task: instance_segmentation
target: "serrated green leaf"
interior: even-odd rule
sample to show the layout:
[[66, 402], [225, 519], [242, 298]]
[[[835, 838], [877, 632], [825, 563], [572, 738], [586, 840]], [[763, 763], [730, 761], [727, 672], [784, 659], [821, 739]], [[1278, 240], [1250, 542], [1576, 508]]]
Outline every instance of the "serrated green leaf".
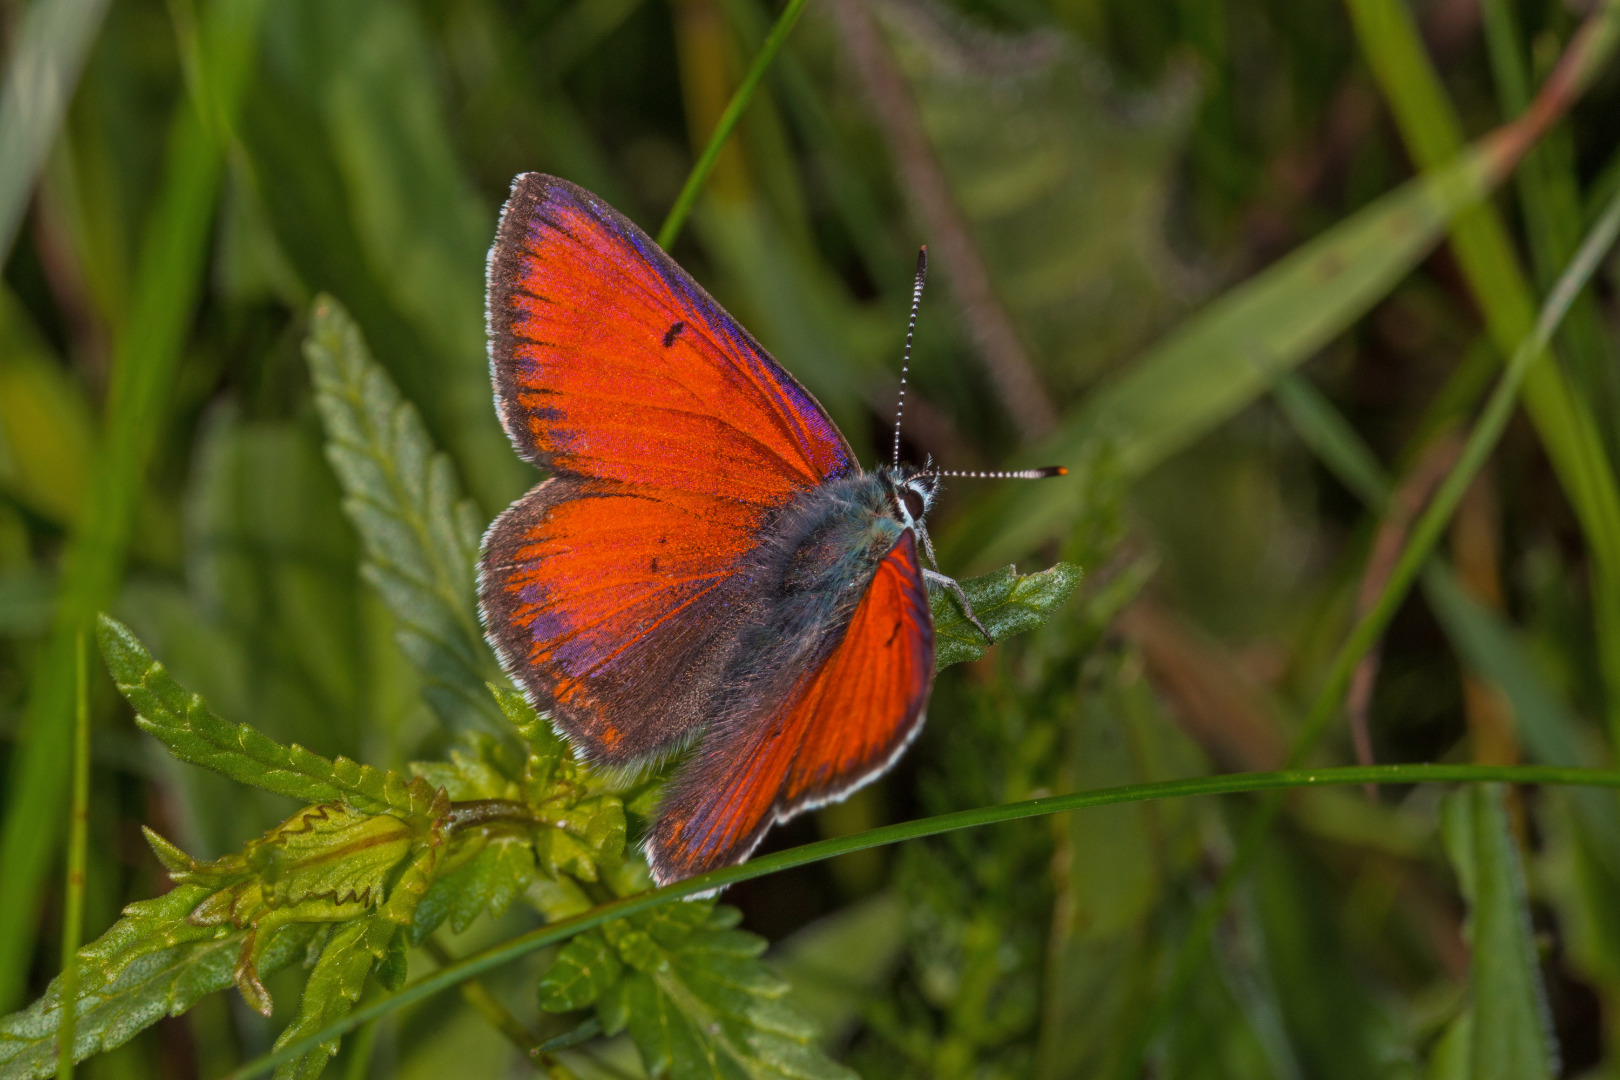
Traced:
[[389, 814], [368, 815], [341, 804], [327, 804], [302, 810], [263, 839], [249, 843], [245, 862], [257, 872], [267, 902], [280, 906], [295, 905], [310, 897], [327, 896], [339, 903], [372, 904], [382, 895], [385, 880], [412, 848], [414, 832], [410, 824]]
[[345, 801], [370, 812], [392, 809], [411, 814], [424, 813], [434, 794], [426, 785], [340, 757], [331, 761], [296, 744], [283, 746], [248, 725], [230, 724], [212, 712], [201, 698], [178, 684], [123, 624], [103, 614], [98, 620], [98, 640], [107, 665], [119, 689], [137, 712], [136, 724], [159, 740], [179, 759], [204, 766], [240, 782], [311, 803]]
[[547, 789], [558, 766], [572, 757], [569, 746], [518, 692], [490, 682], [489, 689], [502, 712], [517, 731], [530, 753], [524, 786], [531, 792], [537, 794]]
[[421, 943], [448, 918], [454, 932], [461, 933], [487, 908], [494, 918], [502, 915], [516, 898], [525, 892], [536, 876], [536, 861], [528, 835], [494, 832], [493, 834], [471, 833], [465, 836], [447, 866], [435, 876], [415, 910], [410, 932], [412, 943]]
[[397, 991], [405, 985], [408, 975], [408, 953], [409, 937], [405, 928], [398, 928], [391, 938], [386, 952], [379, 962], [377, 972], [379, 983], [387, 990], [391, 992]]
[[434, 789], [444, 789], [451, 800], [501, 799], [517, 799], [521, 796], [520, 781], [523, 775], [523, 766], [505, 746], [490, 736], [475, 733], [468, 736], [463, 745], [450, 749], [448, 761], [412, 762], [409, 767], [411, 772], [427, 781]]
[[[332, 931], [306, 983], [298, 1015], [282, 1032], [276, 1043], [277, 1048], [318, 1030], [347, 1014], [358, 1000], [374, 967], [389, 955], [396, 925], [379, 914], [340, 925]], [[331, 1056], [336, 1054], [340, 1042], [334, 1040], [275, 1070], [276, 1080], [313, 1080], [320, 1075]]]
[[561, 950], [539, 983], [540, 1006], [548, 1012], [570, 1012], [594, 1004], [598, 998], [620, 980], [623, 974], [623, 967], [616, 950], [609, 946], [599, 933], [589, 932], [577, 937]]
[[481, 520], [475, 506], [463, 496], [450, 459], [434, 448], [415, 408], [405, 401], [385, 371], [372, 358], [355, 323], [335, 300], [323, 296], [317, 300], [305, 349], [328, 439], [326, 452], [345, 494], [345, 509], [364, 541], [364, 572], [400, 623], [399, 641], [425, 679], [424, 694], [441, 720], [453, 729], [501, 732], [504, 726], [484, 687], [499, 671], [480, 631], [473, 590]]
[[[1081, 581], [1082, 571], [1072, 564], [1060, 563], [1044, 571], [1020, 576], [1012, 566], [960, 583], [977, 619], [997, 642], [1040, 626], [1071, 596]], [[956, 663], [981, 658], [990, 646], [978, 628], [968, 621], [957, 598], [946, 588], [930, 581], [930, 600], [935, 627], [935, 671]]]
[[[1549, 1080], [1558, 1074], [1558, 1052], [1533, 937], [1523, 870], [1502, 802], [1500, 785], [1474, 785], [1447, 796], [1442, 819], [1444, 838], [1470, 911], [1466, 930], [1472, 949], [1469, 985], [1471, 1024], [1468, 1031], [1466, 1076], [1473, 1080]], [[1452, 1045], [1452, 1070], [1463, 1051]]]
[[827, 1057], [817, 1046], [815, 1026], [798, 1014], [786, 999], [790, 986], [760, 961], [764, 939], [735, 929], [738, 913], [707, 900], [665, 906], [605, 924], [598, 934], [583, 935], [565, 948], [541, 982], [541, 1005], [551, 1011], [567, 1011], [594, 1002], [605, 1035], [628, 1029], [649, 1076], [674, 1080], [761, 1080], [775, 1078], [801, 1080], [847, 1080], [854, 1075]]
[[[155, 899], [132, 904], [105, 935], [80, 950], [74, 1026], [74, 1057], [76, 1061], [119, 1046], [163, 1017], [182, 1014], [205, 995], [231, 987], [244, 933], [227, 926], [193, 926], [186, 919], [209, 890], [205, 886], [182, 885]], [[61, 1016], [61, 986], [59, 978], [28, 1008], [0, 1019], [0, 1080], [25, 1080], [52, 1075], [57, 1067], [57, 1031]], [[260, 959], [260, 971], [274, 971], [300, 958], [315, 928], [295, 925], [280, 932]]]
[[535, 856], [526, 838], [515, 836], [495, 836], [473, 860], [454, 875], [461, 880], [448, 914], [452, 931], [462, 933], [486, 908], [495, 919], [502, 915], [533, 880], [536, 870]]

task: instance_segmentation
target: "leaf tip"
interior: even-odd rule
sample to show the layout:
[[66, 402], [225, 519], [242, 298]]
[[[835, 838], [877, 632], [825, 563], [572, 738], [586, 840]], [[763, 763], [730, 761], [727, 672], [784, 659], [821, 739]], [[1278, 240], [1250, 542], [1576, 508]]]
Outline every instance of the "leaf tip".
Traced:
[[96, 630], [97, 640], [105, 662], [116, 682], [122, 686], [139, 682], [144, 672], [154, 664], [154, 659], [128, 627], [105, 613], [98, 613]]

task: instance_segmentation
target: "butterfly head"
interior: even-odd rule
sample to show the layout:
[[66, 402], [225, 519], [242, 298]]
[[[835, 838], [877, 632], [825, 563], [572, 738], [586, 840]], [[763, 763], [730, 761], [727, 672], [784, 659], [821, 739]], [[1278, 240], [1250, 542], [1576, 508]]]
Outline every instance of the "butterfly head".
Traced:
[[896, 518], [904, 527], [921, 532], [925, 516], [931, 507], [938, 492], [941, 481], [939, 474], [917, 469], [915, 466], [901, 465], [881, 469]]

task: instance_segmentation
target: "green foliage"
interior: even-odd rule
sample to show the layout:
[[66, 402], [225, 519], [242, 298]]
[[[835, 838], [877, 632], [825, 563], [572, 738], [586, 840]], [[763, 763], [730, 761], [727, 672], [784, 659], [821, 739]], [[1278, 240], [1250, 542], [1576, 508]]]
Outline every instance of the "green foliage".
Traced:
[[[198, 302], [214, 203], [224, 168], [225, 140], [253, 66], [251, 60], [262, 5], [259, 0], [214, 0], [190, 34], [207, 44], [209, 63], [194, 69], [191, 90], [204, 104], [182, 91], [171, 122], [160, 190], [143, 226], [136, 271], [112, 362], [108, 408], [83, 515], [74, 525], [50, 638], [36, 661], [11, 782], [6, 784], [5, 820], [0, 823], [0, 933], [0, 1009], [17, 1000], [32, 936], [27, 927], [67, 802], [71, 726], [55, 722], [72, 711], [77, 636], [114, 597], [149, 469], [157, 452], [189, 325]], [[54, 110], [58, 99], [38, 102]]]
[[327, 455], [344, 489], [345, 509], [365, 543], [364, 572], [399, 621], [400, 643], [424, 678], [424, 694], [444, 722], [455, 729], [501, 730], [483, 685], [496, 670], [478, 624], [473, 585], [480, 531], [478, 509], [462, 495], [450, 458], [433, 448], [416, 409], [404, 400], [386, 372], [373, 361], [354, 322], [334, 299], [318, 298], [305, 350], [327, 434]]
[[[1089, 444], [1107, 438], [1127, 476], [1138, 477], [1263, 395], [1276, 380], [1314, 354], [1363, 314], [1438, 243], [1451, 216], [1479, 199], [1494, 180], [1488, 148], [1479, 148], [1443, 171], [1408, 182], [1216, 300], [1138, 357], [1131, 365], [1098, 385], [1038, 451], [1042, 460], [1081, 460]], [[1057, 494], [1014, 485], [981, 504], [942, 547], [948, 558], [1000, 559], [1060, 532], [1077, 514], [1080, 484], [1062, 481]]]
[[740, 916], [736, 910], [705, 900], [667, 905], [578, 936], [561, 951], [540, 982], [540, 1004], [546, 1011], [564, 1013], [593, 1007], [605, 1034], [628, 1030], [650, 1077], [820, 1080], [853, 1076], [828, 1058], [815, 1046], [815, 1030], [783, 1000], [790, 986], [760, 962], [765, 940], [735, 928]]
[[[1175, 161], [1183, 154], [1201, 88], [1191, 65], [1173, 65], [1146, 92], [1123, 91], [1081, 42], [1040, 31], [992, 36], [941, 11], [897, 5], [875, 9], [918, 103], [924, 128], [1001, 293], [1041, 363], [1047, 386], [1072, 393], [1145, 344], [1207, 286], [1167, 243], [1166, 221]], [[1019, 107], [1010, 117], [1005, 102], [1014, 95]]]
[[[0, 1078], [50, 1075], [69, 992], [75, 1058], [110, 1050], [95, 1075], [224, 1074], [249, 1047], [295, 1048], [280, 1076], [320, 1075], [344, 1026], [350, 1080], [506, 1071], [515, 1050], [553, 1077], [842, 1075], [954, 1079], [1611, 1076], [1620, 1062], [1602, 1019], [1620, 1011], [1620, 815], [1602, 788], [1440, 792], [1426, 784], [1243, 798], [1130, 801], [1172, 776], [1177, 794], [1237, 790], [1225, 773], [1274, 769], [1308, 710], [1314, 781], [1348, 759], [1608, 766], [1620, 726], [1620, 384], [1613, 259], [1578, 298], [1525, 387], [1530, 425], [1502, 441], [1427, 558], [1414, 595], [1380, 636], [1354, 743], [1321, 679], [1422, 494], [1436, 439], [1462, 428], [1620, 182], [1610, 131], [1620, 4], [1480, 4], [1480, 34], [1413, 0], [971, 0], [798, 3], [720, 0], [504, 2], [39, 0], [13, 7], [0, 112], [0, 791], [0, 1015], [55, 965], [73, 642], [104, 608], [103, 649], [125, 701], [96, 679], [85, 921], [109, 932], [78, 951], [80, 976], [0, 1020]], [[514, 173], [532, 168], [577, 180], [645, 226], [692, 211], [673, 254], [826, 405], [865, 461], [886, 439], [917, 243], [935, 255], [908, 381], [907, 456], [957, 470], [1062, 462], [1071, 476], [1036, 484], [954, 484], [929, 523], [998, 649], [935, 589], [940, 668], [925, 732], [885, 781], [794, 825], [848, 851], [860, 831], [919, 812], [1001, 823], [860, 851], [759, 879], [729, 896], [776, 955], [709, 900], [645, 908], [602, 927], [606, 904], [657, 904], [635, 845], [657, 805], [661, 778], [596, 775], [502, 679], [479, 631], [472, 587], [479, 526], [533, 481], [490, 409], [480, 285], [496, 209]], [[990, 317], [1036, 374], [1056, 427], [1001, 397]], [[174, 885], [156, 901], [136, 822]], [[1085, 812], [1011, 820], [1047, 794]], [[203, 999], [236, 986], [274, 1019]], [[481, 982], [407, 1013], [476, 967]], [[537, 967], [487, 966], [542, 947]], [[1583, 773], [1484, 773], [1565, 782]]]
[[[182, 1014], [203, 997], [232, 985], [244, 932], [227, 925], [197, 925], [190, 920], [191, 912], [212, 892], [206, 885], [181, 885], [158, 898], [129, 905], [122, 919], [100, 938], [79, 950], [73, 1055], [77, 1061], [119, 1046], [162, 1017]], [[53, 1075], [57, 1062], [56, 1035], [62, 1012], [59, 979], [30, 1007], [0, 1020], [0, 1077], [15, 1080]], [[259, 971], [268, 974], [301, 957], [313, 927], [296, 925], [283, 931], [259, 957]]]
[[[345, 922], [330, 933], [309, 976], [297, 1015], [278, 1038], [278, 1047], [313, 1032], [348, 1013], [361, 995], [374, 968], [386, 958], [398, 927], [379, 913]], [[321, 1074], [328, 1060], [339, 1048], [338, 1040], [332, 1040], [296, 1061], [280, 1067], [275, 1074], [277, 1080], [313, 1080]]]

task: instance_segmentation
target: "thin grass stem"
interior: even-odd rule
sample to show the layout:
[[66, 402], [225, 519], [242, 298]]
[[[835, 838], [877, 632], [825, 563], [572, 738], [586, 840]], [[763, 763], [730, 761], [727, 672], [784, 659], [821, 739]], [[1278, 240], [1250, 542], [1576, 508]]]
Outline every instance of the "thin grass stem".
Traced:
[[87, 847], [90, 770], [90, 745], [86, 635], [81, 628], [76, 644], [75, 716], [70, 809], [61, 950], [62, 1014], [59, 1027], [57, 1076], [63, 1080], [71, 1080], [74, 1072], [74, 1041], [76, 1024], [77, 954], [82, 938]]
[[656, 238], [659, 245], [667, 251], [676, 240], [724, 146], [750, 104], [765, 73], [772, 63], [802, 13], [806, 0], [789, 0], [763, 44], [743, 80], [733, 95], [703, 151], [695, 163], [659, 231]]

